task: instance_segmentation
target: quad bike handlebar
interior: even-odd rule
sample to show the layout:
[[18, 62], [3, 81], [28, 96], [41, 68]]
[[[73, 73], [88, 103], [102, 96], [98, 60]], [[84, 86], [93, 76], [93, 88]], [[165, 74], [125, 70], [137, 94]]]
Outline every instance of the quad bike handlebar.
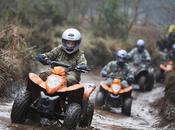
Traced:
[[52, 61], [45, 56], [46, 55], [40, 54], [36, 56], [36, 60], [40, 61], [42, 64], [47, 65], [48, 65], [52, 68], [56, 67], [57, 66], [61, 66], [67, 68], [67, 71], [77, 71], [83, 73], [85, 73], [91, 70], [89, 68], [88, 66], [83, 64], [75, 65], [71, 65], [56, 61]]
[[52, 68], [56, 66], [61, 66], [67, 68], [67, 71], [75, 71], [73, 70], [83, 73], [85, 73], [91, 70], [89, 68], [88, 66], [83, 64], [77, 65], [71, 65], [59, 62], [55, 61], [49, 61], [48, 66], [49, 64]]

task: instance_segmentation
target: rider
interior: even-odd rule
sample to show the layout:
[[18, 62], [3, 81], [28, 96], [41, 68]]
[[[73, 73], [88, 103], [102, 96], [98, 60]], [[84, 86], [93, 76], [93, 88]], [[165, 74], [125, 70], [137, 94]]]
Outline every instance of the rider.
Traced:
[[[79, 31], [77, 29], [73, 28], [69, 28], [65, 30], [62, 35], [62, 41], [61, 45], [58, 46], [53, 49], [49, 52], [43, 54], [39, 54], [36, 58], [42, 63], [45, 65], [49, 64], [50, 61], [56, 61], [72, 65], [74, 66], [79, 65], [87, 65], [87, 61], [85, 57], [84, 52], [80, 51], [81, 35]], [[69, 86], [79, 82], [80, 80], [80, 74], [79, 72], [71, 71], [69, 73], [68, 71], [67, 78], [68, 83], [67, 85]], [[44, 80], [46, 80], [47, 76], [52, 72], [48, 71], [46, 72], [44, 72], [40, 73], [40, 77]]]
[[145, 49], [145, 41], [141, 39], [138, 39], [136, 43], [136, 47], [131, 50], [128, 54], [129, 55], [129, 59], [131, 59], [133, 61], [134, 65], [139, 65], [139, 64], [144, 62], [145, 63], [150, 63], [151, 59], [151, 57], [147, 49]]
[[128, 87], [130, 83], [131, 85], [134, 79], [134, 77], [132, 73], [129, 68], [128, 64], [126, 62], [128, 57], [128, 53], [124, 50], [120, 49], [122, 50], [119, 50], [116, 54], [116, 59], [115, 61], [111, 61], [105, 66], [104, 67], [101, 72], [102, 77], [106, 77], [107, 78], [106, 83], [106, 84], [110, 85], [112, 82], [114, 77], [115, 78], [121, 78], [123, 79], [122, 84], [123, 87]]
[[169, 51], [165, 57], [166, 62], [167, 61], [171, 60], [175, 65], [175, 42], [172, 46], [171, 50]]
[[173, 70], [175, 70], [175, 66], [174, 68], [175, 62], [175, 42], [172, 46], [171, 50], [165, 55], [163, 57], [163, 61], [162, 59], [163, 63], [163, 64], [160, 65], [161, 70], [160, 68], [160, 74], [158, 74], [158, 80], [163, 81], [164, 81], [166, 74], [165, 76], [165, 72], [169, 72]]
[[175, 42], [175, 25], [173, 24], [169, 26], [167, 33], [168, 34], [158, 40], [156, 44], [159, 50], [164, 53], [164, 51], [170, 51], [172, 46]]

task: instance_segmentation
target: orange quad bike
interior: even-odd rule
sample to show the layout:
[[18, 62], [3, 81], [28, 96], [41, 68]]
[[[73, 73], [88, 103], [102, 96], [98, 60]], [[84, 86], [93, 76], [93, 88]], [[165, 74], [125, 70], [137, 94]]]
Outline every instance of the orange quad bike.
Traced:
[[97, 91], [96, 96], [95, 103], [97, 107], [102, 107], [103, 109], [105, 105], [105, 109], [110, 109], [110, 107], [121, 107], [122, 109], [122, 113], [128, 116], [132, 115], [131, 114], [132, 99], [131, 95], [132, 91], [132, 86], [130, 86], [123, 88], [120, 79], [113, 79], [113, 81], [111, 85], [107, 85], [103, 80], [100, 84], [99, 90]]
[[165, 64], [160, 64], [159, 68], [155, 73], [155, 78], [157, 82], [164, 82], [166, 75], [166, 73], [170, 72], [175, 71], [175, 67], [172, 60], [168, 60]]
[[25, 123], [26, 119], [31, 119], [29, 118], [38, 115], [40, 119], [43, 118], [47, 118], [51, 120], [59, 122], [62, 126], [68, 129], [75, 129], [77, 126], [82, 127], [90, 127], [93, 116], [94, 110], [94, 104], [90, 103], [89, 98], [91, 94], [94, 90], [96, 88], [94, 84], [75, 84], [71, 86], [67, 86], [66, 73], [71, 70], [82, 72], [86, 72], [89, 70], [87, 66], [75, 66], [75, 67], [68, 65], [52, 61], [51, 63], [52, 69], [52, 73], [48, 76], [46, 81], [43, 81], [38, 75], [33, 73], [29, 73], [29, 78], [27, 87], [25, 91], [18, 94], [17, 95], [14, 101], [11, 112], [11, 119], [12, 123], [21, 123], [19, 124]]

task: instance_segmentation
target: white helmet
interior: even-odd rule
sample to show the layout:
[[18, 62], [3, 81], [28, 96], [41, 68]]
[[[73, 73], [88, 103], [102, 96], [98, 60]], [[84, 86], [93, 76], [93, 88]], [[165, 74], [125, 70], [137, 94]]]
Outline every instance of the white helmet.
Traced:
[[137, 45], [138, 52], [142, 53], [144, 51], [144, 47], [145, 43], [144, 40], [140, 39], [138, 41], [137, 39], [136, 47]]
[[139, 46], [144, 46], [145, 43], [144, 40], [140, 39], [138, 40], [137, 41], [136, 45]]
[[172, 46], [173, 49], [175, 49], [175, 42]]
[[117, 62], [119, 66], [123, 66], [126, 61], [128, 57], [128, 53], [124, 50], [122, 50], [122, 49], [118, 51], [117, 54]]
[[175, 56], [175, 42], [172, 46], [172, 51]]
[[[78, 49], [79, 51], [79, 48], [81, 40], [81, 34], [80, 33], [77, 29], [73, 28], [68, 28], [70, 29], [67, 29], [63, 32], [62, 37], [62, 46], [64, 50], [66, 53], [71, 54], [77, 51]], [[68, 41], [75, 41], [76, 43], [77, 44], [73, 47], [68, 47], [66, 43]]]
[[126, 50], [121, 50], [123, 49], [119, 50], [117, 53], [117, 56], [123, 59], [126, 59], [128, 56], [128, 52], [127, 54]]

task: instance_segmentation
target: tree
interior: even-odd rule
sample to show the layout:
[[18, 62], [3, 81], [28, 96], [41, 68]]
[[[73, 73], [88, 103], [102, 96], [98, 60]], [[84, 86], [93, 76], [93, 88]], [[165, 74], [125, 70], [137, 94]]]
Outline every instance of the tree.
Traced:
[[112, 37], [124, 39], [126, 38], [127, 24], [126, 15], [124, 15], [124, 11], [123, 13], [119, 6], [120, 4], [120, 0], [107, 0], [109, 1], [104, 1], [104, 3], [100, 8], [101, 15], [100, 13], [99, 18], [97, 25], [97, 31], [96, 33], [100, 35], [105, 36], [107, 35]]

